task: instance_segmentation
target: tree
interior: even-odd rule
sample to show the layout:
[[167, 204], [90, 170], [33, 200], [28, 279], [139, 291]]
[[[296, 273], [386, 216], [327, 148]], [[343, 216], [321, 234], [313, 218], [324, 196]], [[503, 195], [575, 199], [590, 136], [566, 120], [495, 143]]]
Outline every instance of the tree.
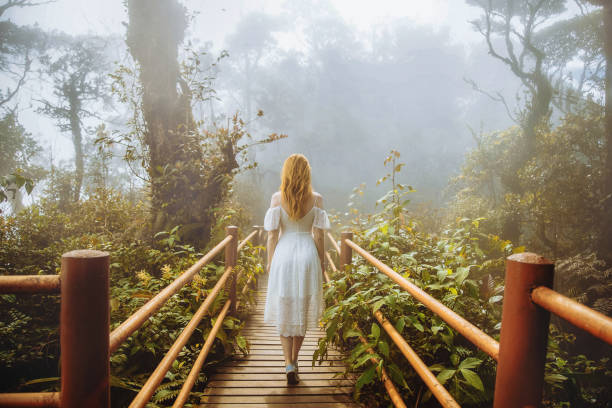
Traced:
[[203, 122], [194, 119], [191, 105], [194, 98], [200, 101], [208, 96], [210, 82], [208, 78], [201, 80], [201, 61], [196, 54], [180, 65], [178, 61], [179, 47], [182, 43], [187, 25], [186, 9], [175, 0], [167, 1], [129, 0], [127, 4], [129, 19], [127, 42], [130, 53], [138, 64], [140, 87], [135, 95], [128, 89], [126, 77], [134, 72], [124, 67], [115, 76], [114, 88], [122, 101], [129, 102], [134, 109], [131, 133], [122, 139], [128, 146], [129, 156], [134, 157], [140, 155], [133, 147], [135, 142], [143, 146], [142, 163], [146, 169], [151, 193], [152, 226], [154, 231], [169, 230], [181, 224], [182, 239], [192, 243], [208, 243], [211, 229], [215, 224], [215, 212], [228, 193], [231, 180], [243, 163], [249, 168], [246, 152], [249, 145], [274, 141], [281, 136], [272, 135], [266, 139], [249, 144], [239, 144], [250, 136], [244, 129], [245, 123], [235, 115], [227, 127], [204, 129]]
[[84, 174], [83, 134], [84, 130], [83, 119], [89, 117], [96, 116], [91, 109], [91, 104], [104, 99], [106, 78], [104, 50], [106, 45], [105, 41], [98, 37], [72, 37], [62, 36], [56, 39], [60, 44], [54, 52], [42, 57], [41, 61], [46, 68], [45, 73], [52, 81], [55, 100], [41, 100], [42, 106], [39, 111], [56, 120], [57, 125], [61, 131], [71, 133], [75, 154], [75, 181], [73, 191], [73, 200], [77, 202], [80, 198]]
[[603, 20], [604, 24], [603, 37], [603, 46], [606, 64], [605, 73], [605, 116], [606, 138], [606, 162], [604, 170], [604, 185], [603, 218], [601, 224], [602, 228], [600, 242], [599, 252], [602, 257], [608, 264], [612, 264], [612, 2], [605, 0], [589, 0], [592, 4], [603, 6]]
[[[566, 0], [468, 0], [468, 2], [479, 6], [483, 11], [481, 18], [472, 22], [473, 26], [484, 38], [491, 56], [504, 63], [523, 84], [527, 100], [518, 110], [516, 121], [521, 127], [522, 135], [514, 147], [516, 151], [504, 171], [499, 173], [500, 179], [506, 191], [517, 197], [523, 193], [518, 173], [530, 160], [536, 156], [538, 128], [547, 125], [551, 114], [553, 99], [567, 83], [565, 75], [563, 62], [567, 63], [576, 56], [577, 41], [572, 29], [571, 21], [558, 23], [553, 27], [545, 27], [552, 21], [565, 11]], [[502, 228], [502, 236], [512, 241], [518, 241], [521, 233], [521, 218], [516, 207], [509, 201], [505, 203], [507, 216]], [[587, 72], [592, 61], [585, 61], [583, 72]], [[507, 105], [505, 99], [499, 95], [495, 98]], [[591, 47], [585, 39], [586, 47]], [[597, 53], [596, 49], [594, 53], [596, 59]], [[582, 91], [582, 85], [577, 88]]]
[[[9, 20], [0, 21], [0, 70], [8, 76], [14, 83], [13, 88], [7, 87], [5, 91], [0, 89], [0, 107], [6, 108], [9, 102], [14, 98], [25, 83], [30, 72], [35, 54], [43, 52], [46, 46], [46, 36], [39, 28], [17, 26]], [[13, 7], [24, 7], [35, 6], [43, 3], [24, 0], [9, 0], [0, 6], [0, 18], [9, 9]]]
[[40, 167], [35, 165], [32, 160], [42, 149], [18, 121], [15, 112], [7, 112], [0, 121], [0, 155], [0, 203], [6, 200], [12, 204], [13, 214], [22, 208], [20, 188], [24, 186], [29, 194], [33, 187], [33, 181], [41, 178], [44, 172]]

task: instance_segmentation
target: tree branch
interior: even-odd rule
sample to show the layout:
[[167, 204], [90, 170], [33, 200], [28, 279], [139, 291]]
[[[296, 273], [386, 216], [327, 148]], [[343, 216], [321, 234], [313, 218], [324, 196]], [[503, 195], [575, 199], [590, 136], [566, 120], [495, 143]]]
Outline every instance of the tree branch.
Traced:
[[1, 107], [16, 95], [19, 90], [25, 82], [25, 79], [30, 69], [31, 64], [31, 60], [29, 57], [29, 53], [30, 52], [26, 51], [25, 59], [25, 64], [23, 72], [14, 90], [11, 92], [4, 98], [0, 102], [0, 107]]
[[0, 6], [0, 18], [3, 13], [7, 10], [12, 7], [29, 7], [47, 4], [55, 2], [57, 0], [50, 0], [37, 2], [33, 2], [30, 0], [9, 0], [4, 4]]
[[515, 123], [519, 124], [519, 121], [517, 117], [513, 115], [506, 101], [504, 96], [498, 91], [494, 95], [484, 90], [478, 86], [474, 80], [463, 77], [464, 81], [472, 86], [472, 89], [483, 94], [491, 99], [491, 100], [502, 103], [504, 106], [507, 114], [510, 119]]

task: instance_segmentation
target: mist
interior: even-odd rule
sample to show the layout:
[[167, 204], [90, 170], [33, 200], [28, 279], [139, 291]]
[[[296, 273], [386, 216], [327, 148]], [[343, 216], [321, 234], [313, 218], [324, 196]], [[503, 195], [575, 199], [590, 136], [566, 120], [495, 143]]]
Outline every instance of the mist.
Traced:
[[[415, 406], [434, 407], [435, 401], [393, 342], [404, 336], [448, 392], [462, 407], [491, 407], [503, 384], [504, 344], [522, 333], [502, 332], [502, 321], [538, 318], [538, 331], [523, 337], [541, 339], [537, 354], [522, 352], [541, 384], [532, 394], [547, 407], [599, 407], [610, 402], [610, 364], [608, 343], [612, 300], [612, 2], [599, 0], [455, 0], [358, 2], [347, 0], [95, 0], [4, 0], [0, 2], [0, 288], [9, 294], [0, 297], [0, 392], [42, 391], [57, 402], [65, 382], [60, 369], [60, 296], [60, 274], [68, 273], [62, 256], [79, 249], [95, 250], [110, 291], [97, 310], [110, 309], [110, 326], [120, 332], [109, 359], [112, 375], [94, 384], [114, 406], [128, 406], [142, 387], [156, 406], [168, 406], [186, 383], [193, 388], [188, 401], [193, 406], [237, 390], [253, 402], [283, 402], [310, 395], [371, 406], [390, 405], [384, 390], [396, 383], [397, 397]], [[306, 299], [318, 309], [304, 360], [341, 357], [361, 373], [357, 382], [345, 377], [342, 388], [325, 381], [342, 373], [310, 371], [301, 389], [283, 389], [279, 379], [292, 372], [303, 332], [291, 332], [291, 347], [270, 344], [271, 326], [262, 324], [249, 284], [265, 284], [267, 272], [277, 287], [299, 287], [299, 296], [271, 295], [284, 299]], [[279, 190], [282, 164], [293, 153], [303, 153], [310, 162], [312, 187], [323, 199], [308, 194], [305, 182], [290, 190], [303, 211], [279, 211], [287, 201], [270, 199]], [[233, 359], [252, 353], [255, 371], [228, 372], [231, 381], [206, 371]], [[531, 310], [518, 317], [504, 311], [504, 297]], [[298, 156], [295, 178], [307, 181], [307, 167]], [[178, 359], [160, 375], [155, 366], [172, 354]], [[197, 334], [190, 339], [178, 334], [193, 316], [188, 331]], [[286, 365], [262, 387], [261, 372], [271, 373]], [[265, 335], [251, 351], [249, 335]], [[461, 323], [448, 309], [467, 320]]]
[[[380, 194], [374, 185], [384, 171], [382, 161], [391, 148], [400, 151], [407, 164], [401, 181], [416, 188], [415, 200], [442, 204], [448, 179], [459, 171], [464, 153], [475, 145], [470, 129], [484, 131], [508, 127], [511, 121], [502, 105], [475, 91], [466, 80], [476, 78], [480, 88], [504, 93], [510, 99], [520, 85], [506, 67], [488, 56], [483, 44], [478, 42], [467, 21], [446, 16], [445, 23], [425, 24], [416, 16], [388, 16], [357, 25], [349, 21], [332, 2], [287, 2], [261, 7], [210, 2], [204, 5], [184, 3], [193, 15], [181, 52], [205, 52], [204, 64], [216, 64], [208, 71], [215, 96], [195, 109], [205, 123], [215, 127], [237, 112], [248, 125], [248, 131], [254, 136], [273, 132], [287, 134], [287, 138], [270, 145], [257, 146], [248, 153], [259, 166], [239, 176], [237, 189], [257, 183], [259, 191], [251, 192], [259, 202], [252, 208], [255, 218], [265, 209], [270, 195], [278, 188], [280, 168], [285, 158], [296, 151], [305, 154], [312, 163], [314, 188], [324, 195], [328, 207], [343, 208], [353, 187], [366, 183], [366, 204], [371, 205]], [[15, 103], [28, 131], [44, 146], [43, 161], [68, 165], [74, 154], [69, 137], [58, 129], [48, 117], [35, 113], [39, 93], [52, 94], [45, 83], [23, 89]], [[125, 35], [121, 22], [126, 20], [125, 9], [114, 5], [97, 18], [81, 9], [75, 15], [67, 14], [63, 31], [107, 38], [106, 65], [108, 72], [124, 63], [133, 66], [121, 37]], [[56, 22], [53, 16], [69, 7], [70, 2], [58, 2], [34, 8], [8, 10], [10, 22], [36, 24], [42, 28]], [[97, 107], [98, 115], [83, 119], [91, 130], [103, 122], [111, 131], [120, 129], [127, 115], [119, 103], [107, 110]], [[213, 20], [204, 16], [212, 11], [232, 22], [207, 37], [213, 30], [202, 27]], [[118, 179], [130, 172], [117, 161], [113, 167]], [[475, 10], [464, 4], [457, 16], [467, 16]], [[457, 38], [457, 26], [466, 36]], [[449, 9], [449, 4], [440, 2], [441, 9]], [[95, 149], [87, 153], [93, 157]]]

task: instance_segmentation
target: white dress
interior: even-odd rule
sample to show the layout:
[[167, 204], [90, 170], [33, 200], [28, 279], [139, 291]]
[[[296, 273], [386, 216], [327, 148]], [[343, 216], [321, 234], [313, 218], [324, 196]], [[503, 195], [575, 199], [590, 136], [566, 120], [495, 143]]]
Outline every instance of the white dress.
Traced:
[[315, 206], [299, 220], [292, 220], [281, 206], [268, 208], [264, 221], [264, 229], [268, 231], [280, 229], [280, 236], [271, 261], [268, 282], [267, 294], [264, 312], [264, 322], [276, 326], [279, 335], [286, 336], [304, 336], [307, 328], [316, 328], [324, 308], [322, 289], [323, 282], [320, 261], [312, 233], [312, 227], [323, 229], [330, 229], [330, 223], [326, 211]]

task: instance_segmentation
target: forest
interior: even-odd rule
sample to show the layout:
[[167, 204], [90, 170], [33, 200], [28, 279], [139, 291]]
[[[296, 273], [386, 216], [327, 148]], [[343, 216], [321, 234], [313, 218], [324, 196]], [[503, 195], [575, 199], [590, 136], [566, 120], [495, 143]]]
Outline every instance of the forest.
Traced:
[[[110, 315], [111, 331], [225, 238], [227, 225], [238, 226], [243, 237], [262, 221], [272, 194], [279, 189], [281, 165], [291, 153], [303, 153], [312, 165], [313, 188], [322, 194], [332, 222], [332, 236], [352, 230], [355, 242], [492, 337], [499, 340], [504, 289], [505, 258], [513, 254], [532, 251], [555, 262], [554, 290], [610, 317], [612, 310], [612, 2], [605, 0], [445, 0], [355, 5], [351, 2], [328, 0], [203, 2], [171, 0], [127, 0], [120, 2], [61, 0], [1, 0], [0, 5], [0, 275], [58, 275], [62, 254], [81, 248], [110, 253]], [[332, 345], [347, 351], [347, 367], [360, 372], [352, 397], [363, 406], [392, 406], [366, 348], [371, 347], [404, 398], [416, 407], [436, 407], [437, 401], [372, 317], [372, 310], [382, 310], [461, 406], [492, 407], [497, 364], [360, 257], [351, 266], [324, 285], [326, 308], [321, 323], [326, 332], [314, 356], [321, 359]], [[60, 391], [59, 296], [0, 294], [0, 392]], [[224, 271], [222, 258], [216, 258], [110, 356], [112, 407], [127, 407]], [[553, 315], [549, 332], [543, 403], [545, 407], [612, 407], [612, 367], [610, 346]], [[228, 296], [225, 292], [215, 301], [147, 406], [171, 406]], [[241, 332], [254, 299], [246, 294], [236, 315], [225, 318], [186, 406], [196, 406], [208, 382], [207, 369], [228, 359], [235, 349], [247, 354], [250, 346]], [[237, 266], [243, 283], [264, 274], [263, 245], [248, 245], [241, 252]]]

